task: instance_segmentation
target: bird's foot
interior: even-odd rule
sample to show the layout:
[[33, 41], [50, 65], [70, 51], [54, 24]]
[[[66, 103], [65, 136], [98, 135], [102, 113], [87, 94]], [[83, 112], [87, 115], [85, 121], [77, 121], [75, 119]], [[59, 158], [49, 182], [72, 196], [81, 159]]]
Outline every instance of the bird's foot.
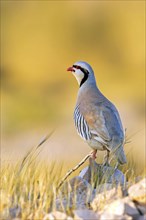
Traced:
[[90, 159], [91, 158], [94, 160], [98, 157], [96, 156], [97, 150], [93, 150], [91, 153]]

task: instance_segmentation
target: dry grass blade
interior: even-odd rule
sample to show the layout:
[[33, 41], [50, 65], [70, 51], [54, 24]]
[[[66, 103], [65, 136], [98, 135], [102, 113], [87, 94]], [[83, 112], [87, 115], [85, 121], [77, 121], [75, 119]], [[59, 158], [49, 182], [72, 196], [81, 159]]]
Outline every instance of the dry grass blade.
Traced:
[[83, 164], [84, 164], [87, 159], [91, 156], [92, 152], [91, 152], [83, 158], [76, 166], [67, 172], [65, 176], [64, 176], [60, 182], [57, 187], [57, 190], [61, 187], [65, 180], [75, 171]]
[[129, 134], [127, 137], [126, 131], [127, 133], [127, 129], [125, 129], [125, 143], [123, 144], [131, 143], [132, 141], [130, 140], [138, 134], [138, 133], [142, 131], [142, 129], [139, 130], [135, 132], [129, 136]]
[[32, 161], [33, 160], [31, 160], [33, 156], [35, 161], [36, 158], [39, 154], [40, 152], [37, 153], [37, 155], [35, 155], [35, 158], [34, 155], [40, 147], [41, 146], [47, 141], [54, 132], [56, 130], [52, 130], [48, 135], [43, 138], [37, 146], [33, 147], [27, 152], [22, 161], [20, 165], [20, 170], [19, 168], [18, 175], [19, 175], [25, 165], [29, 158], [30, 162], [31, 165]]

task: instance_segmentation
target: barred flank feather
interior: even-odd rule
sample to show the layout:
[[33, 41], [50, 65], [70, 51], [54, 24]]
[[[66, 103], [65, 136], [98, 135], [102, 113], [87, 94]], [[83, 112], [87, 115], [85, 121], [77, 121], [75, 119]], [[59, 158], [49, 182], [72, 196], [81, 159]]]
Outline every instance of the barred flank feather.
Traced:
[[90, 140], [91, 136], [88, 125], [87, 124], [84, 118], [81, 114], [79, 110], [79, 105], [77, 105], [74, 112], [74, 117], [75, 125], [79, 135], [85, 140]]

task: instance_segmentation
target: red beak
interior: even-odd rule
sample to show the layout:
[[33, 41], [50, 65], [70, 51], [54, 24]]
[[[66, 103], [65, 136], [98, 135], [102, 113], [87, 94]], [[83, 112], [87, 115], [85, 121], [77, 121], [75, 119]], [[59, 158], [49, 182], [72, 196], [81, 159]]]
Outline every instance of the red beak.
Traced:
[[70, 72], [74, 71], [73, 67], [69, 67], [68, 69], [67, 67], [67, 71], [72, 71]]

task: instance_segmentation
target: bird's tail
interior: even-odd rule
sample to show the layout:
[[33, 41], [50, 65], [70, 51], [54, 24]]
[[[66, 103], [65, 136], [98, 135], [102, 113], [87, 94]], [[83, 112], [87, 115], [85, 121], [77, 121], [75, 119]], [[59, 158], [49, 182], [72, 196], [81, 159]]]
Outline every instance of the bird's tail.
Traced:
[[122, 145], [121, 147], [117, 149], [114, 153], [114, 154], [116, 158], [120, 164], [124, 164], [128, 162], [127, 161]]

